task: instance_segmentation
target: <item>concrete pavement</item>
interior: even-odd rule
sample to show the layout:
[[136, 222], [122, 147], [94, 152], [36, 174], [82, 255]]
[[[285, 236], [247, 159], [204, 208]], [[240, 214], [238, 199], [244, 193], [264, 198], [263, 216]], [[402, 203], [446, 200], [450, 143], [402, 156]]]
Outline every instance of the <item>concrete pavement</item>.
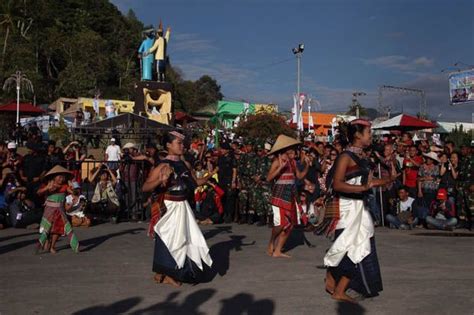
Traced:
[[321, 267], [323, 255], [331, 242], [310, 233], [304, 234], [313, 247], [304, 244], [302, 231], [292, 236], [292, 259], [272, 259], [265, 254], [270, 228], [244, 225], [223, 225], [211, 226], [203, 228], [214, 262], [211, 281], [195, 285], [184, 285], [179, 289], [153, 283], [151, 267], [154, 242], [146, 237], [146, 223], [122, 223], [117, 225], [105, 224], [86, 229], [76, 229], [83, 251], [76, 255], [69, 249], [65, 237], [60, 242], [58, 255], [47, 254], [35, 255], [36, 230], [0, 230], [0, 314], [227, 314], [464, 314], [473, 314], [474, 298], [473, 237], [448, 237], [449, 233], [434, 233], [423, 230], [399, 231], [376, 228], [377, 247], [385, 289], [378, 298], [366, 300], [355, 306], [337, 303], [325, 293], [323, 283], [325, 272]]

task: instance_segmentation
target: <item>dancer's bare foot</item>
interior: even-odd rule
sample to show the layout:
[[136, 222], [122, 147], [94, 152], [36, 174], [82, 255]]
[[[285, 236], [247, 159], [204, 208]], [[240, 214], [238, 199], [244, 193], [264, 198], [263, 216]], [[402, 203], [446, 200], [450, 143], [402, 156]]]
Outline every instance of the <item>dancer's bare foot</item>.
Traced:
[[47, 240], [42, 247], [42, 250], [45, 251], [50, 251], [50, 247], [51, 243]]
[[157, 283], [162, 283], [164, 279], [164, 276], [158, 273], [156, 273], [154, 277], [154, 281]]
[[326, 280], [325, 290], [328, 294], [333, 295], [335, 290], [335, 284], [330, 284], [329, 281]]
[[332, 297], [332, 299], [343, 302], [346, 302], [354, 304], [358, 304], [358, 302], [344, 293], [342, 294], [333, 293], [331, 297]]
[[179, 287], [183, 284], [180, 282], [179, 282], [172, 278], [168, 276], [166, 276], [163, 281], [162, 283], [164, 284], [168, 284], [173, 286], [175, 287]]
[[279, 252], [275, 251], [272, 255], [272, 257], [277, 258], [291, 258], [291, 256], [283, 253], [281, 252]]
[[326, 278], [324, 279], [325, 283], [325, 289], [328, 294], [333, 295], [335, 291], [336, 285], [336, 284], [335, 280], [332, 275], [328, 272]]
[[271, 242], [268, 246], [267, 253], [269, 256], [273, 256], [274, 250], [274, 244], [272, 243]]
[[52, 254], [56, 254], [57, 252], [54, 248], [50, 248], [50, 253]]

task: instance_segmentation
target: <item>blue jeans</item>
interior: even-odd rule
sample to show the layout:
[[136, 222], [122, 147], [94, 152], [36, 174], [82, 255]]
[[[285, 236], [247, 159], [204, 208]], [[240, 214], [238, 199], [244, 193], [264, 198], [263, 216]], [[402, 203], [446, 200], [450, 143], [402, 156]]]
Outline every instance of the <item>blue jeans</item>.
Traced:
[[376, 190], [374, 189], [371, 194], [368, 194], [366, 202], [370, 212], [371, 213], [373, 218], [376, 223], [381, 224], [381, 214], [380, 216], [381, 211], [380, 206], [377, 202], [376, 194]]
[[418, 224], [418, 218], [415, 218], [410, 226], [407, 222], [402, 222], [398, 217], [391, 214], [387, 214], [386, 218], [388, 222], [392, 225], [397, 229], [400, 229], [400, 227], [404, 227], [403, 226], [412, 228]]
[[426, 219], [426, 223], [431, 225], [435, 227], [436, 229], [443, 230], [447, 227], [455, 227], [457, 223], [457, 219], [456, 218], [452, 218], [446, 219], [447, 220], [433, 218], [432, 216], [427, 216]]

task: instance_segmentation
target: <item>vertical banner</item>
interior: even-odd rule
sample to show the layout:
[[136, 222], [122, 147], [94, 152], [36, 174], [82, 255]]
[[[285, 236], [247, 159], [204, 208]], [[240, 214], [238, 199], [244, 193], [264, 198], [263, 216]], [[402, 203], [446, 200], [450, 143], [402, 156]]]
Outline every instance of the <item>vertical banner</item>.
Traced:
[[293, 103], [292, 114], [292, 122], [296, 124], [298, 124], [298, 109], [297, 102], [298, 104], [298, 99], [296, 94], [294, 94], [293, 97], [294, 105]]

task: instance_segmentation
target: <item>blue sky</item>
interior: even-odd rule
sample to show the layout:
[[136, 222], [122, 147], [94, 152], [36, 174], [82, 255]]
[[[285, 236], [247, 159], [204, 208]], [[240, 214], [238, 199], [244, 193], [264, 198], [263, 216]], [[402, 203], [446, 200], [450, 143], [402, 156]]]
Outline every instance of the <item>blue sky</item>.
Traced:
[[[186, 78], [194, 80], [204, 74], [209, 74], [218, 80], [227, 99], [278, 103], [282, 109], [290, 108], [292, 96], [296, 89], [296, 61], [291, 51], [300, 41], [306, 45], [302, 61], [302, 90], [320, 102], [320, 110], [326, 112], [338, 112], [346, 110], [351, 101], [351, 92], [358, 90], [368, 94], [359, 100], [365, 107], [378, 107], [378, 85], [388, 85], [424, 89], [427, 96], [428, 112], [431, 118], [447, 121], [472, 121], [473, 106], [468, 105], [453, 107], [449, 105], [447, 74], [440, 71], [460, 61], [470, 65], [474, 64], [474, 1], [470, 0], [333, 0], [329, 1], [313, 0], [199, 0], [112, 0], [124, 12], [131, 8], [145, 24], [156, 24], [162, 17], [164, 25], [173, 27], [168, 51], [173, 65], [179, 67]], [[386, 93], [383, 100], [397, 112], [403, 108], [406, 113], [416, 113], [419, 109], [419, 101], [415, 96]]]

